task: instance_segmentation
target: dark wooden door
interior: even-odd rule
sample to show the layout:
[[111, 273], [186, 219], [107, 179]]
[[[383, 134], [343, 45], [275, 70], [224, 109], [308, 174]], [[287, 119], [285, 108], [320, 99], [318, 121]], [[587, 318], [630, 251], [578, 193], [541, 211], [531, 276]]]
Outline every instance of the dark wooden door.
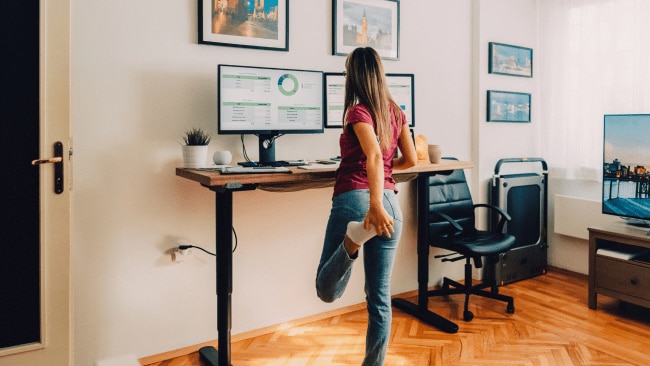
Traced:
[[2, 0], [0, 4], [0, 34], [3, 65], [2, 72], [3, 90], [0, 105], [0, 197], [2, 215], [0, 222], [0, 348], [41, 341], [40, 306], [40, 267], [39, 168], [30, 165], [31, 161], [39, 156], [39, 0]]

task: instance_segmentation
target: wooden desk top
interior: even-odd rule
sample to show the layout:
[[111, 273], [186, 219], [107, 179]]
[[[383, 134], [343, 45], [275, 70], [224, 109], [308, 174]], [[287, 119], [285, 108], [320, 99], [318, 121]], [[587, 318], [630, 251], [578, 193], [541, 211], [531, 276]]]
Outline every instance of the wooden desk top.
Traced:
[[[176, 175], [199, 183], [207, 187], [217, 187], [224, 186], [229, 183], [257, 184], [259, 188], [272, 191], [280, 191], [327, 187], [333, 186], [334, 182], [336, 167], [324, 167], [320, 169], [304, 169], [297, 167], [289, 167], [291, 173], [234, 174], [222, 174], [217, 171], [208, 171], [185, 168], [176, 168]], [[472, 168], [474, 163], [466, 161], [444, 160], [436, 164], [419, 164], [409, 169], [393, 171], [393, 177], [398, 183], [414, 179], [418, 174], [423, 173], [446, 171], [460, 169]]]

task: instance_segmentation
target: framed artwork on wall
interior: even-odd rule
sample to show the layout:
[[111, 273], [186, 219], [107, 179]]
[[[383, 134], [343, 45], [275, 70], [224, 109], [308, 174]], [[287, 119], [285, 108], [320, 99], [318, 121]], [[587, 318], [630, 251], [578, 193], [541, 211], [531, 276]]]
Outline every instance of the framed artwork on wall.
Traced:
[[489, 42], [489, 73], [525, 77], [533, 77], [533, 50], [529, 48], [515, 46], [492, 42]]
[[531, 122], [531, 94], [525, 93], [487, 90], [487, 122]]
[[252, 48], [282, 51], [288, 51], [289, 29], [289, 0], [262, 0], [242, 1], [198, 0], [198, 43], [203, 44]]
[[[340, 128], [343, 124], [343, 114], [345, 91], [345, 76], [341, 73], [324, 73], [325, 87], [325, 128]], [[388, 73], [386, 76], [386, 81], [392, 97], [405, 114], [409, 127], [415, 127], [414, 98], [414, 74], [406, 74]]]
[[399, 10], [400, 4], [398, 0], [334, 0], [332, 13], [333, 19], [333, 55], [346, 55], [358, 47], [373, 47], [383, 59], [399, 60]]

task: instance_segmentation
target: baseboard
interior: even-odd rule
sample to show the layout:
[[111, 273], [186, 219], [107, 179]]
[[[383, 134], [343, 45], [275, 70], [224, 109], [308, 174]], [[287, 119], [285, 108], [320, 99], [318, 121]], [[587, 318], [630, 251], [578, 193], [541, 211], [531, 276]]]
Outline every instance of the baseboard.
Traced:
[[550, 266], [547, 267], [547, 272], [551, 271], [569, 276], [580, 279], [588, 279], [588, 275], [577, 272], [571, 271], [566, 269]]

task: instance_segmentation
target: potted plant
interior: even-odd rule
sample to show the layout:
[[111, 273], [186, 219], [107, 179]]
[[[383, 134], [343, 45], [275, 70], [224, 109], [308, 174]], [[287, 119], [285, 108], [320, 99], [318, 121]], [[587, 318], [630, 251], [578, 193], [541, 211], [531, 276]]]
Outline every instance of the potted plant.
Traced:
[[183, 137], [184, 145], [182, 146], [183, 162], [183, 167], [188, 168], [198, 168], [205, 167], [208, 154], [208, 145], [211, 139], [211, 135], [199, 128], [193, 128], [186, 131]]

